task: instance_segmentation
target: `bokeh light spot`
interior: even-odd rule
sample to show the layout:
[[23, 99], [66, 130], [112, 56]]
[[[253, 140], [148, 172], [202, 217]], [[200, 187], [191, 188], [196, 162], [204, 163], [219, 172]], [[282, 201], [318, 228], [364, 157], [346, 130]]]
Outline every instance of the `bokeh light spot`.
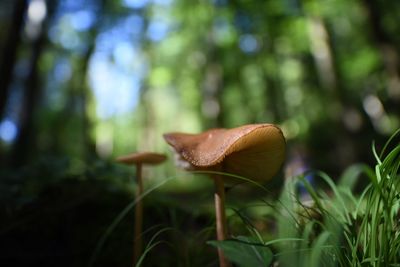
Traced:
[[86, 10], [81, 10], [71, 15], [71, 21], [72, 27], [76, 30], [81, 31], [85, 31], [89, 29], [93, 25], [95, 18], [94, 14], [92, 12], [84, 11]]
[[4, 121], [0, 123], [0, 139], [5, 142], [7, 143], [11, 143], [16, 137], [17, 133], [17, 127], [15, 123], [9, 119], [5, 119]]
[[164, 6], [167, 6], [172, 4], [173, 0], [153, 0], [153, 3], [156, 4]]
[[382, 116], [384, 112], [382, 103], [381, 102], [376, 96], [372, 95], [368, 95], [368, 96], [364, 98], [363, 102], [363, 106], [368, 115], [373, 118], [376, 119]]
[[139, 9], [140, 8], [144, 8], [148, 3], [149, 5], [149, 0], [123, 0], [123, 4], [127, 7]]
[[258, 41], [253, 35], [249, 34], [244, 34], [246, 35], [242, 35], [239, 40], [239, 46], [242, 51], [246, 53], [253, 53], [258, 51], [259, 49], [259, 43]]
[[29, 5], [28, 10], [28, 17], [30, 21], [36, 24], [38, 24], [42, 22], [45, 17], [47, 12], [46, 5], [44, 1], [45, 0], [32, 0]]
[[152, 21], [149, 26], [147, 30], [147, 37], [152, 41], [157, 42], [162, 40], [166, 37], [168, 30], [168, 26], [165, 22], [159, 21]]

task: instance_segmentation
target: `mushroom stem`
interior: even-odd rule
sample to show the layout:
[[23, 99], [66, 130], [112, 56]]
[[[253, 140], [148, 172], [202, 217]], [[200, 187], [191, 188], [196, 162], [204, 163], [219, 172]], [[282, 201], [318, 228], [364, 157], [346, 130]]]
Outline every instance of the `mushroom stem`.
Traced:
[[[135, 210], [135, 217], [134, 238], [134, 245], [133, 262], [133, 266], [135, 266], [138, 261], [140, 256], [142, 252], [142, 238], [141, 233], [142, 235], [143, 215], [143, 205], [142, 200], [140, 200], [136, 203]], [[137, 164], [136, 167], [137, 186], [136, 193], [136, 198], [140, 197], [142, 195], [143, 191], [142, 169], [142, 164]]]
[[[225, 212], [225, 191], [223, 179], [220, 175], [214, 175], [215, 191], [214, 197], [215, 199], [216, 224], [217, 240], [221, 241], [226, 239], [227, 235], [226, 217]], [[220, 267], [229, 267], [231, 266], [225, 257], [222, 249], [218, 248], [219, 263]]]

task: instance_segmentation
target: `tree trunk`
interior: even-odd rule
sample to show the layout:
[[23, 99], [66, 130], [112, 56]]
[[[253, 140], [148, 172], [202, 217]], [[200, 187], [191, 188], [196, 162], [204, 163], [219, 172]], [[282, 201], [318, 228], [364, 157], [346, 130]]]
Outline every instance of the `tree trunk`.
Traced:
[[364, 0], [362, 1], [367, 12], [369, 18], [369, 22], [372, 38], [381, 53], [382, 58], [384, 67], [388, 75], [388, 94], [393, 102], [393, 106], [396, 107], [398, 113], [400, 110], [400, 54], [399, 47], [396, 46], [395, 42], [391, 39], [390, 35], [383, 26], [381, 22], [384, 16], [381, 11], [378, 3], [374, 0]]
[[29, 72], [25, 85], [25, 90], [22, 102], [21, 114], [20, 115], [19, 130], [14, 147], [12, 156], [13, 166], [17, 167], [25, 164], [29, 153], [32, 149], [34, 145], [33, 143], [35, 133], [34, 126], [34, 112], [35, 112], [40, 93], [40, 89], [38, 67], [38, 63], [45, 41], [44, 36], [40, 36], [33, 46], [33, 53], [30, 61]]
[[23, 27], [23, 21], [25, 12], [26, 14], [27, 4], [27, 0], [16, 0], [14, 4], [14, 11], [12, 17], [12, 22], [10, 23], [9, 30], [7, 34], [7, 39], [3, 48], [2, 58], [2, 62], [0, 64], [0, 71], [1, 75], [0, 84], [0, 121], [4, 116], [5, 110], [8, 97], [10, 89], [10, 84], [12, 80], [13, 71], [15, 64], [17, 51], [20, 41], [21, 31]]
[[84, 57], [82, 58], [82, 62], [80, 71], [81, 75], [80, 79], [80, 86], [79, 91], [81, 100], [81, 104], [80, 111], [81, 109], [82, 129], [82, 133], [84, 152], [83, 150], [84, 158], [88, 163], [95, 154], [96, 152], [95, 144], [92, 139], [90, 135], [91, 130], [93, 126], [87, 108], [89, 102], [91, 98], [91, 93], [87, 85], [87, 77], [90, 59], [94, 51], [95, 47], [95, 40], [97, 35], [97, 31], [98, 30], [94, 29], [91, 34], [91, 42], [86, 52]]
[[28, 75], [25, 82], [24, 94], [21, 103], [21, 112], [20, 116], [19, 129], [13, 149], [11, 153], [11, 163], [13, 167], [18, 167], [26, 163], [29, 155], [35, 146], [36, 132], [34, 128], [34, 121], [36, 108], [41, 95], [41, 91], [39, 67], [39, 61], [43, 50], [47, 42], [47, 35], [48, 23], [54, 11], [55, 5], [55, 1], [47, 1], [48, 13], [41, 26], [39, 36], [33, 41], [31, 59], [30, 59]]

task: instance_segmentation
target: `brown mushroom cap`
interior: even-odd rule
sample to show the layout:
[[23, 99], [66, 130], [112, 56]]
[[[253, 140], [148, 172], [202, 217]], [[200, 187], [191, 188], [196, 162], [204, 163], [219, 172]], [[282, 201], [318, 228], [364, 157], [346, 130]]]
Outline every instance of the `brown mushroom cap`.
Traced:
[[225, 172], [242, 176], [257, 181], [267, 180], [273, 177], [277, 173], [283, 162], [285, 157], [285, 148], [286, 142], [281, 130], [276, 126], [272, 124], [252, 124], [230, 129], [212, 129], [200, 134], [170, 133], [164, 135], [165, 140], [170, 144], [181, 157], [192, 165], [195, 169], [208, 170], [220, 170]]
[[116, 160], [117, 162], [122, 163], [129, 165], [138, 164], [143, 164], [156, 165], [161, 163], [165, 161], [167, 157], [163, 154], [148, 152], [136, 152], [138, 153], [134, 153], [118, 157]]

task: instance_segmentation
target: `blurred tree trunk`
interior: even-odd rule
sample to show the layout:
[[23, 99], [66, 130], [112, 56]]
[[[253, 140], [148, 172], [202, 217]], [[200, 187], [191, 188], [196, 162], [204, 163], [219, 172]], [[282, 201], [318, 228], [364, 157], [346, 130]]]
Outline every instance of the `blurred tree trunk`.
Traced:
[[19, 125], [19, 129], [13, 149], [11, 153], [11, 162], [12, 166], [17, 167], [26, 163], [29, 155], [36, 145], [36, 132], [34, 128], [35, 110], [36, 112], [37, 105], [40, 99], [41, 89], [39, 67], [39, 61], [47, 41], [47, 31], [49, 22], [54, 12], [55, 6], [55, 1], [47, 1], [47, 14], [41, 26], [40, 31], [36, 39], [33, 40], [31, 56], [29, 64], [29, 71], [25, 83], [24, 92], [21, 103], [21, 111]]
[[203, 86], [202, 111], [205, 118], [205, 124], [206, 129], [211, 128], [220, 127], [224, 126], [223, 114], [221, 114], [221, 104], [223, 76], [223, 72], [222, 68], [218, 63], [212, 60], [206, 66], [205, 78]]
[[314, 16], [308, 18], [309, 28], [309, 36], [311, 47], [311, 52], [313, 56], [315, 62], [318, 75], [320, 82], [322, 87], [330, 93], [328, 94], [334, 94], [337, 89], [337, 83], [336, 72], [334, 66], [333, 60], [332, 50], [330, 46], [330, 37], [327, 30], [325, 23], [322, 18]]
[[341, 118], [336, 116], [342, 113], [346, 104], [346, 98], [344, 94], [344, 88], [342, 88], [341, 79], [339, 74], [338, 65], [335, 55], [334, 47], [332, 43], [331, 33], [323, 18], [317, 15], [310, 15], [308, 19], [309, 38], [311, 46], [311, 53], [314, 59], [315, 64], [321, 87], [325, 90], [325, 100], [331, 103], [333, 100], [335, 109], [336, 110], [330, 111], [330, 116], [335, 120], [340, 120]]
[[[87, 162], [96, 154], [95, 144], [90, 135], [92, 128], [91, 118], [89, 117], [88, 106], [91, 97], [91, 93], [87, 83], [87, 77], [90, 59], [94, 51], [95, 45], [95, 37], [90, 37], [88, 46], [83, 56], [75, 60], [76, 62], [73, 63], [74, 67], [72, 77], [67, 86], [66, 93], [66, 97], [67, 101], [60, 114], [56, 125], [54, 131], [55, 136], [57, 136], [55, 143], [55, 150], [62, 153], [69, 150], [65, 147], [71, 144], [63, 144], [60, 140], [70, 139], [71, 140], [77, 140], [79, 149], [75, 149], [74, 151]], [[76, 139], [68, 137], [63, 139], [63, 135], [68, 135], [71, 133], [67, 130], [75, 127], [73, 135]], [[96, 36], [91, 31], [90, 35]], [[78, 125], [73, 123], [78, 121]]]
[[283, 89], [281, 83], [282, 83], [281, 78], [278, 72], [280, 61], [278, 53], [277, 55], [276, 47], [274, 41], [276, 35], [273, 28], [267, 25], [265, 31], [268, 37], [271, 41], [266, 43], [263, 47], [263, 52], [266, 56], [271, 58], [275, 67], [274, 70], [265, 70], [264, 81], [265, 81], [267, 101], [266, 100], [267, 105], [266, 110], [272, 112], [273, 116], [273, 121], [277, 123], [282, 122], [285, 117], [286, 119], [285, 109], [286, 105], [284, 102]]
[[[96, 152], [96, 145], [91, 135], [93, 128], [93, 122], [89, 115], [90, 113], [88, 109], [89, 104], [93, 96], [88, 84], [88, 76], [89, 66], [90, 60], [95, 50], [96, 46], [96, 39], [100, 30], [103, 21], [101, 17], [97, 17], [96, 21], [89, 33], [89, 44], [85, 53], [81, 60], [81, 63], [79, 64], [78, 71], [81, 75], [80, 78], [79, 91], [81, 100], [80, 105], [81, 103], [80, 111], [81, 109], [82, 129], [82, 135], [84, 148], [83, 155], [86, 162], [88, 162], [95, 158]], [[99, 7], [98, 11], [101, 15], [107, 8], [105, 0], [98, 0]]]
[[84, 145], [84, 157], [87, 162], [91, 160], [95, 156], [96, 152], [96, 146], [91, 136], [91, 133], [93, 128], [93, 124], [89, 116], [88, 105], [92, 96], [92, 95], [87, 83], [87, 79], [90, 59], [94, 51], [95, 47], [95, 41], [97, 34], [97, 30], [94, 30], [91, 35], [91, 41], [89, 46], [82, 60], [81, 71], [81, 86], [80, 90], [81, 98], [82, 126], [82, 133]]
[[[79, 112], [79, 116], [81, 123], [81, 127], [80, 131], [82, 140], [82, 155], [84, 160], [88, 162], [95, 156], [96, 152], [95, 143], [91, 136], [91, 132], [93, 127], [91, 119], [89, 116], [88, 106], [91, 99], [91, 92], [89, 87], [87, 83], [87, 79], [89, 68], [89, 63], [95, 48], [95, 40], [97, 36], [97, 28], [91, 30], [89, 34], [90, 35], [89, 42], [88, 46], [84, 55], [78, 61], [75, 74], [76, 77], [75, 82], [71, 89], [74, 91], [72, 95], [72, 102], [78, 100], [77, 103], [73, 103], [73, 106], [77, 107]], [[65, 110], [66, 116], [71, 111], [68, 107]]]
[[14, 8], [12, 18], [7, 35], [8, 39], [6, 39], [5, 44], [3, 48], [0, 66], [1, 79], [0, 80], [0, 121], [4, 116], [5, 110], [8, 97], [10, 89], [10, 84], [12, 80], [13, 72], [15, 64], [17, 51], [20, 42], [20, 38], [24, 23], [24, 16], [26, 12], [27, 8], [27, 0], [16, 0], [14, 3]]
[[207, 59], [207, 63], [205, 67], [205, 73], [203, 86], [202, 105], [202, 112], [205, 119], [204, 123], [205, 129], [219, 127], [224, 127], [224, 118], [221, 112], [222, 97], [223, 87], [223, 76], [224, 78], [223, 68], [218, 61], [220, 61], [218, 57], [219, 53], [213, 39], [210, 37], [207, 54], [206, 55]]
[[[76, 131], [79, 139], [80, 145], [79, 156], [88, 163], [92, 159], [93, 159], [96, 153], [96, 146], [91, 134], [93, 127], [93, 123], [89, 115], [88, 107], [92, 97], [92, 94], [87, 82], [90, 60], [95, 50], [95, 41], [98, 33], [98, 29], [100, 26], [100, 21], [95, 24], [88, 34], [89, 35], [87, 48], [84, 54], [76, 60], [75, 65], [70, 83], [68, 84], [67, 95], [67, 101], [60, 115], [59, 126], [61, 128], [69, 128], [71, 124], [71, 120], [79, 119], [79, 130]], [[61, 151], [66, 151], [61, 146]], [[76, 117], [70, 113], [75, 113]], [[61, 145], [59, 141], [57, 145]]]
[[29, 153], [34, 145], [35, 136], [34, 123], [34, 115], [39, 97], [41, 88], [40, 87], [38, 67], [38, 62], [45, 43], [45, 38], [42, 34], [35, 43], [32, 48], [33, 51], [29, 67], [29, 73], [26, 80], [24, 93], [21, 106], [20, 116], [19, 129], [12, 153], [12, 165], [16, 167], [23, 165], [26, 161]]
[[397, 107], [398, 112], [400, 108], [400, 53], [399, 48], [392, 39], [387, 31], [382, 24], [382, 18], [384, 18], [384, 15], [379, 5], [376, 0], [362, 0], [363, 3], [368, 15], [371, 33], [374, 42], [379, 49], [381, 53], [384, 66], [388, 75], [388, 94], [393, 102], [393, 106]]
[[[264, 78], [266, 86], [267, 104], [266, 109], [272, 112], [273, 116], [273, 120], [277, 123], [282, 121], [286, 116], [284, 114], [285, 110], [285, 106], [282, 92], [284, 91], [280, 87], [280, 80], [279, 75], [273, 75], [270, 73], [266, 73]], [[271, 45], [268, 52], [268, 56], [274, 57], [275, 65], [278, 66], [278, 61], [276, 53], [274, 51], [274, 47]]]

